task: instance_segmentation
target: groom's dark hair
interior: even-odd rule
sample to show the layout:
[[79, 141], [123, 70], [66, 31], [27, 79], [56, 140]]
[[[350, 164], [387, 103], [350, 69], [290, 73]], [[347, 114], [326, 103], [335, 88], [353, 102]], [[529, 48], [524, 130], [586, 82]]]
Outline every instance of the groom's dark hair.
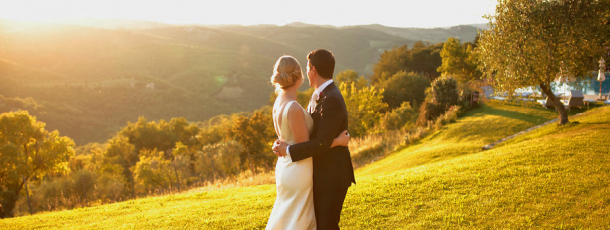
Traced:
[[316, 70], [321, 77], [325, 79], [332, 79], [334, 71], [335, 64], [335, 60], [334, 55], [330, 51], [323, 49], [319, 49], [310, 52], [307, 57], [310, 65], [314, 66]]

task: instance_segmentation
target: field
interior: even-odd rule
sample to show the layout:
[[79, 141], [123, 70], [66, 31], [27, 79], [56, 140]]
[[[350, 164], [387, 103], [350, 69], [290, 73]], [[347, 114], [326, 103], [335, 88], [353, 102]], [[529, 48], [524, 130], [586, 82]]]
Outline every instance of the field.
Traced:
[[[469, 228], [497, 229], [536, 228], [549, 229], [610, 228], [610, 156], [610, 107], [597, 108], [570, 118], [573, 123], [564, 126], [548, 125], [501, 144], [490, 150], [482, 151], [481, 146], [554, 118], [556, 114], [550, 110], [503, 105], [490, 104], [469, 112], [457, 121], [434, 133], [417, 143], [399, 150], [383, 159], [358, 169], [356, 177], [358, 184], [350, 188], [343, 211], [341, 225], [342, 229], [446, 229]], [[83, 229], [257, 229], [264, 228], [275, 197], [275, 185], [259, 185], [206, 191], [196, 190], [182, 194], [133, 200], [114, 204], [0, 220], [0, 229], [51, 229], [60, 228]]]

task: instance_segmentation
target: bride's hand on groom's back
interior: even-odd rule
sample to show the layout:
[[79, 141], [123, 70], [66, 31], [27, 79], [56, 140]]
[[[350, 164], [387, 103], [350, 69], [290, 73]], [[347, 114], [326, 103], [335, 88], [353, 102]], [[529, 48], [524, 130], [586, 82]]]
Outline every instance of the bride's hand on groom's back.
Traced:
[[341, 146], [348, 146], [350, 140], [350, 136], [347, 130], [345, 130], [335, 138], [332, 145], [331, 144], [331, 149], [332, 147]]
[[[285, 149], [287, 146], [287, 144], [283, 141], [279, 139], [277, 139], [274, 143], [272, 149], [274, 154], [279, 157], [282, 157], [286, 155], [285, 150]], [[283, 150], [285, 151], [282, 151]]]

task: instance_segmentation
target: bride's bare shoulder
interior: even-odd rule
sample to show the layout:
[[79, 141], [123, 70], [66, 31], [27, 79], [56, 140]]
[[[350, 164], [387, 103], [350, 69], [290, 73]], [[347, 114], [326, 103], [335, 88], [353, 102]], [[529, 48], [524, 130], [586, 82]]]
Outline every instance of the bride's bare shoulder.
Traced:
[[302, 116], [304, 115], [304, 111], [302, 107], [296, 102], [294, 102], [290, 104], [288, 110], [288, 115], [289, 117], [298, 116]]

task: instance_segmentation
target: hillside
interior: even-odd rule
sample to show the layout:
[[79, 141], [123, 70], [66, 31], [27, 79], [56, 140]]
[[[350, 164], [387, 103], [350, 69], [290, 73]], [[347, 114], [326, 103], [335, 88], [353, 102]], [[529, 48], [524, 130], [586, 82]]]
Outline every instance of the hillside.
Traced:
[[429, 29], [415, 28], [403, 28], [389, 27], [381, 25], [366, 25], [364, 26], [357, 26], [364, 28], [381, 31], [385, 33], [412, 40], [429, 42], [433, 44], [446, 41], [448, 37], [453, 37], [461, 40], [461, 42], [473, 42], [478, 31], [482, 28], [486, 28], [486, 25], [463, 25], [446, 28], [433, 28]]
[[[405, 228], [409, 229], [506, 228], [512, 229], [529, 228], [590, 228], [597, 229], [610, 227], [610, 195], [608, 179], [610, 175], [610, 140], [606, 138], [610, 133], [610, 107], [598, 108], [570, 118], [574, 123], [563, 126], [548, 125], [487, 151], [480, 151], [482, 145], [548, 120], [557, 116], [550, 110], [491, 104], [471, 111], [454, 123], [411, 146], [401, 149], [381, 160], [359, 169], [357, 173], [357, 184], [349, 190], [340, 226], [345, 229], [388, 229]], [[275, 185], [256, 186], [215, 190], [135, 200], [107, 205], [0, 220], [0, 228], [13, 229], [48, 229], [63, 228], [86, 229], [167, 228], [208, 228], [247, 229], [264, 227], [273, 204], [275, 193]]]
[[306, 52], [301, 55], [296, 56], [301, 63], [306, 63], [306, 55], [309, 51], [321, 48], [329, 49], [335, 54], [337, 62], [336, 73], [346, 69], [352, 69], [364, 75], [371, 75], [373, 66], [378, 60], [380, 55], [386, 50], [398, 46], [407, 45], [411, 46], [417, 40], [406, 39], [379, 31], [358, 27], [342, 27], [338, 28], [302, 25], [300, 26], [269, 26], [247, 27], [242, 26], [224, 27], [218, 29], [247, 34], [285, 44], [292, 46], [297, 46]]
[[[73, 138], [78, 145], [90, 142], [104, 142], [129, 121], [135, 121], [140, 115], [152, 120], [186, 117], [189, 121], [204, 121], [216, 115], [251, 111], [267, 104], [273, 90], [268, 81], [273, 65], [279, 56], [289, 54], [296, 56], [302, 63], [306, 63], [305, 56], [311, 50], [321, 47], [333, 48], [338, 57], [337, 72], [350, 68], [360, 71], [370, 68], [382, 51], [412, 41], [371, 30], [357, 31], [316, 27], [310, 28], [278, 27], [243, 27], [247, 32], [231, 27], [172, 26], [143, 29], [109, 29], [76, 25], [46, 24], [25, 24], [0, 19], [0, 95], [13, 101], [32, 98], [39, 106], [29, 112], [48, 124], [49, 130], [58, 129], [61, 134]], [[0, 112], [29, 108], [0, 100]], [[296, 36], [292, 38], [277, 36], [273, 34], [290, 34]]]
[[[448, 37], [474, 36], [477, 32], [466, 26], [444, 29], [393, 28], [376, 25], [345, 27], [319, 26], [297, 23], [281, 26], [266, 25], [250, 26], [216, 26], [172, 25], [150, 22], [114, 20], [86, 20], [71, 24], [41, 24], [23, 23], [0, 19], [0, 96], [0, 113], [19, 109], [26, 110], [48, 125], [48, 129], [55, 130], [75, 140], [78, 145], [94, 142], [104, 142], [129, 121], [134, 122], [142, 115], [150, 120], [170, 119], [174, 117], [185, 117], [192, 122], [203, 121], [217, 115], [251, 111], [267, 104], [273, 90], [268, 81], [274, 63], [280, 55], [294, 55], [305, 66], [307, 52], [319, 48], [331, 49], [335, 54], [337, 59], [336, 73], [350, 68], [366, 76], [371, 75], [373, 67], [383, 52], [396, 46], [411, 45], [418, 40], [433, 43], [442, 42]], [[34, 109], [13, 101], [34, 100], [37, 105]], [[301, 90], [309, 88], [305, 83]]]

